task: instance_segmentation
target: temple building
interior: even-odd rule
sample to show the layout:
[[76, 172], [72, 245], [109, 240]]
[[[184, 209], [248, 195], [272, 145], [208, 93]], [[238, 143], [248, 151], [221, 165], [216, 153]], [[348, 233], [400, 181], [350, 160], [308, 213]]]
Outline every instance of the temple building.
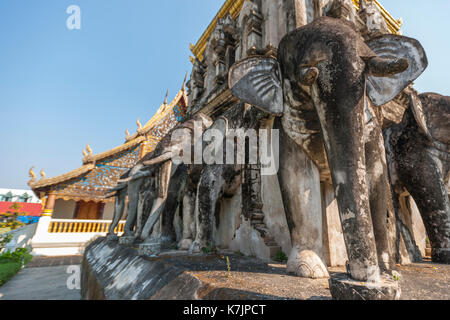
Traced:
[[[143, 127], [138, 120], [136, 134], [127, 135], [124, 145], [94, 156], [89, 145], [84, 152], [83, 166], [73, 171], [54, 178], [38, 180], [31, 169], [29, 185], [42, 200], [44, 211], [32, 243], [34, 253], [52, 255], [78, 253], [82, 245], [97, 235], [105, 235], [111, 222], [114, 210], [114, 199], [106, 199], [106, 191], [115, 185], [119, 177], [130, 169], [142, 157], [153, 150], [162, 137], [186, 116], [192, 116], [200, 112], [218, 122], [223, 121], [233, 129], [247, 125], [257, 129], [273, 129], [273, 119], [260, 118], [246, 122], [244, 114], [253, 107], [234, 97], [228, 85], [228, 72], [234, 63], [253, 55], [277, 56], [276, 46], [289, 31], [309, 23], [325, 14], [331, 17], [352, 20], [363, 36], [374, 37], [380, 34], [400, 34], [401, 20], [394, 19], [377, 1], [373, 1], [377, 15], [359, 6], [359, 0], [314, 1], [300, 0], [282, 1], [278, 4], [272, 0], [226, 0], [197, 43], [191, 45], [193, 68], [188, 82], [169, 105], [166, 100], [156, 114]], [[291, 238], [280, 186], [277, 175], [262, 175], [260, 165], [244, 165], [236, 175], [239, 185], [222, 199], [213, 199], [220, 202], [215, 213], [212, 233], [213, 241], [217, 247], [268, 260], [281, 250], [288, 255], [296, 247]], [[305, 191], [305, 208], [301, 208], [312, 222], [313, 230], [301, 230], [306, 235], [314, 233], [314, 240], [306, 239], [328, 266], [343, 266], [348, 259], [335, 196], [329, 172], [311, 162], [307, 155], [302, 153], [301, 161], [308, 164], [308, 171], [298, 182], [312, 187]], [[425, 251], [425, 233], [420, 216], [412, 200], [406, 194], [401, 204], [406, 216], [405, 221], [422, 253]], [[383, 125], [401, 122], [405, 108], [405, 103], [400, 96], [382, 107]], [[184, 240], [194, 241], [193, 232], [185, 237], [182, 230], [187, 209], [184, 205], [175, 215], [174, 222], [177, 241]], [[402, 256], [408, 259], [405, 245], [401, 243]], [[198, 206], [194, 202], [187, 207], [196, 207], [194, 216], [198, 216]], [[118, 226], [119, 236], [124, 226], [123, 220]], [[207, 193], [209, 185], [205, 184], [203, 195]], [[321, 3], [322, 7], [316, 7], [315, 3]]]
[[[146, 154], [154, 149], [160, 139], [186, 115], [187, 99], [185, 83], [171, 102], [167, 103], [167, 94], [164, 102], [154, 116], [144, 126], [137, 120], [137, 132], [131, 136], [126, 129], [126, 138], [123, 144], [108, 151], [94, 155], [89, 144], [83, 152], [82, 167], [53, 178], [46, 178], [45, 173], [41, 170], [41, 179], [38, 180], [32, 168], [29, 173], [31, 179], [28, 184], [37, 196], [41, 199], [43, 207], [43, 213], [36, 233], [32, 242], [33, 254], [54, 255], [76, 254], [84, 243], [96, 235], [104, 235], [107, 231], [112, 219], [114, 211], [114, 198], [106, 198], [107, 190], [116, 185], [118, 179]], [[119, 232], [123, 227], [123, 221], [118, 226]]]

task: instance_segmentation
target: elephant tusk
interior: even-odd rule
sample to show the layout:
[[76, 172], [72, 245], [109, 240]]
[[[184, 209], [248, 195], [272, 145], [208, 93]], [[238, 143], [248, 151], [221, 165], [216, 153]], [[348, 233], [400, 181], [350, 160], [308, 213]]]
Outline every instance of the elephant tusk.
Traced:
[[150, 160], [146, 161], [143, 162], [144, 165], [148, 166], [153, 165], [164, 162], [173, 158], [173, 154], [172, 152], [168, 152], [160, 156]]
[[315, 67], [300, 67], [299, 72], [299, 77], [298, 79], [301, 84], [308, 87], [312, 86], [317, 80], [319, 75], [319, 70]]
[[132, 180], [133, 177], [128, 177], [130, 178], [120, 179], [116, 182], [121, 183], [126, 183]]
[[373, 57], [367, 61], [367, 71], [369, 75], [376, 77], [385, 77], [394, 75], [402, 72], [409, 68], [409, 60], [405, 58], [400, 58], [390, 59], [378, 57]]
[[105, 195], [106, 200], [107, 199], [111, 198], [115, 196], [116, 196], [116, 192], [112, 192]]

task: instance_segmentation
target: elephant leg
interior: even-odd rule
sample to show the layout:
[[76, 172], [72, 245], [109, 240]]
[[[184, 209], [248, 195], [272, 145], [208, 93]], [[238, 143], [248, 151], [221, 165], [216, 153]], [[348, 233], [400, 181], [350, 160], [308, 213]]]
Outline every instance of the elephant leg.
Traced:
[[204, 170], [200, 179], [197, 196], [197, 206], [198, 214], [196, 218], [196, 237], [190, 248], [190, 253], [198, 253], [204, 248], [212, 245], [213, 240], [212, 237], [214, 217], [219, 205], [219, 201], [223, 194], [223, 191], [226, 183], [223, 177], [224, 169], [225, 165], [209, 165]]
[[118, 191], [115, 199], [115, 203], [113, 220], [109, 228], [108, 237], [112, 238], [116, 238], [117, 237], [114, 231], [114, 230], [118, 225], [121, 218], [123, 217], [125, 204], [126, 190], [127, 189], [123, 189]]
[[278, 174], [283, 202], [287, 220], [291, 236], [292, 248], [287, 265], [287, 272], [296, 274], [301, 277], [314, 278], [330, 277], [321, 257], [323, 244], [322, 237], [322, 210], [320, 186], [320, 173], [315, 165], [292, 139], [282, 130], [280, 130], [280, 166]]
[[134, 229], [136, 222], [138, 205], [139, 197], [139, 192], [141, 185], [143, 181], [141, 179], [137, 180], [134, 180], [128, 184], [128, 201], [127, 218], [124, 229], [124, 236], [134, 236]]
[[448, 194], [441, 171], [434, 158], [427, 152], [427, 148], [420, 144], [417, 138], [408, 142], [399, 141], [399, 148], [401, 152], [398, 156], [399, 161], [399, 176], [407, 189], [414, 199], [421, 213], [422, 217], [432, 248], [432, 258], [433, 262], [450, 264], [450, 207]]
[[180, 164], [175, 170], [170, 180], [168, 192], [166, 202], [162, 216], [161, 221], [161, 233], [162, 241], [165, 246], [171, 247], [176, 240], [176, 234], [174, 224], [174, 218], [177, 210], [182, 202], [182, 194], [185, 188], [187, 175], [186, 174], [186, 166]]
[[384, 140], [382, 134], [381, 129], [376, 118], [372, 116], [372, 121], [366, 127], [366, 136], [368, 140], [365, 145], [365, 150], [367, 177], [369, 190], [370, 209], [377, 249], [377, 253], [380, 269], [384, 272], [389, 272], [395, 265], [395, 246], [396, 230], [394, 209], [392, 199], [392, 194], [388, 177], [387, 166], [385, 154]]
[[195, 206], [195, 198], [196, 194], [192, 187], [187, 187], [186, 193], [183, 198], [183, 228], [182, 239], [178, 245], [181, 250], [188, 250], [192, 244], [195, 236], [195, 220], [194, 216]]
[[144, 226], [140, 239], [144, 241], [151, 241], [150, 237], [152, 229], [155, 224], [159, 219], [164, 210], [165, 205], [168, 194], [169, 185], [171, 176], [172, 168], [172, 161], [170, 160], [162, 164], [159, 169], [158, 180], [158, 197], [154, 201], [149, 217]]
[[146, 213], [150, 211], [151, 207], [150, 207], [154, 200], [154, 195], [152, 191], [152, 185], [153, 179], [151, 178], [149, 179], [145, 179], [143, 184], [141, 185], [137, 213], [137, 217], [135, 235], [136, 238], [140, 238], [144, 226], [145, 220], [148, 217]]
[[360, 92], [360, 97], [356, 91], [352, 96], [344, 97], [343, 101], [335, 100], [329, 100], [326, 104], [321, 100], [318, 87], [316, 83], [311, 87], [314, 102], [320, 121], [328, 160], [332, 175], [333, 183], [338, 204], [342, 227], [349, 260], [350, 275], [353, 279], [361, 281], [378, 282], [380, 278], [380, 272], [378, 262], [374, 233], [370, 213], [368, 188], [366, 180], [366, 166], [364, 132], [365, 120], [365, 99], [364, 92]]

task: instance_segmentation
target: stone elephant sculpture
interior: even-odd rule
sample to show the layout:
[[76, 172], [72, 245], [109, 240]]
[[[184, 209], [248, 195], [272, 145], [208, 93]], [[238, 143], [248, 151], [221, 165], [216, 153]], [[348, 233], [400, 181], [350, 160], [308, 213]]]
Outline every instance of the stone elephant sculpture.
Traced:
[[409, 95], [410, 103], [400, 124], [389, 127], [385, 134], [390, 156], [392, 157], [391, 175], [392, 183], [397, 194], [404, 188], [411, 194], [417, 204], [423, 220], [432, 249], [432, 262], [450, 264], [450, 206], [448, 194], [449, 190], [450, 168], [450, 97], [432, 93], [424, 93], [419, 95], [412, 89]]
[[[380, 125], [374, 114], [374, 107], [385, 104], [397, 95], [423, 72], [427, 65], [425, 52], [416, 40], [399, 36], [383, 36], [366, 44], [351, 22], [322, 16], [309, 24], [287, 34], [279, 44], [278, 59], [267, 57], [251, 57], [236, 64], [229, 71], [229, 86], [233, 94], [240, 99], [278, 117], [273, 128], [280, 129], [280, 167], [278, 174], [287, 219], [291, 234], [293, 249], [288, 262], [288, 269], [301, 276], [316, 277], [327, 276], [326, 268], [304, 252], [313, 252], [319, 255], [322, 247], [321, 234], [321, 224], [315, 222], [321, 219], [320, 201], [314, 200], [313, 194], [320, 194], [319, 174], [315, 168], [319, 168], [321, 175], [331, 175], [338, 204], [349, 262], [349, 273], [353, 279], [361, 281], [377, 281], [380, 277], [380, 267], [386, 271], [392, 266], [391, 231], [387, 230], [387, 220], [391, 204], [383, 138]], [[400, 57], [390, 55], [386, 52], [377, 55], [374, 48], [383, 48], [384, 41], [391, 44]]]
[[[123, 202], [124, 194], [128, 195], [127, 219], [124, 230], [124, 236], [134, 236], [143, 241], [150, 240], [149, 238], [153, 227], [158, 220], [162, 213], [168, 196], [169, 186], [171, 178], [178, 172], [178, 164], [173, 165], [173, 158], [180, 157], [180, 153], [187, 148], [191, 148], [201, 136], [204, 130], [213, 124], [211, 118], [201, 113], [199, 113], [179, 124], [166, 135], [158, 144], [155, 150], [146, 155], [124, 176], [118, 180], [118, 185], [109, 191], [115, 192], [116, 198], [116, 204], [113, 221], [110, 230], [110, 234], [114, 231], [115, 225], [123, 215], [124, 207], [121, 203]], [[140, 195], [147, 193], [148, 198], [153, 199], [153, 203], [147, 219], [144, 224], [142, 217], [144, 216], [143, 207], [143, 203], [144, 199], [140, 199]], [[141, 190], [145, 179], [152, 179], [152, 190]], [[178, 189], [182, 191], [184, 184], [180, 183]]]
[[[226, 196], [231, 197], [234, 195], [241, 184], [241, 164], [226, 164], [226, 157], [224, 152], [221, 159], [223, 164], [217, 163], [203, 163], [202, 169], [198, 181], [197, 194], [195, 204], [196, 212], [195, 217], [195, 234], [194, 241], [190, 244], [189, 253], [198, 253], [204, 248], [213, 246], [213, 240], [212, 238], [214, 225], [213, 224], [215, 219], [217, 224], [217, 213], [220, 208], [219, 204], [222, 197]], [[240, 128], [243, 113], [238, 111], [219, 118], [213, 124], [210, 129], [215, 130], [220, 133], [223, 140], [219, 140], [225, 152], [226, 140], [229, 128]], [[204, 150], [208, 142], [212, 137], [207, 137], [211, 131], [206, 131], [203, 138]], [[220, 147], [216, 145], [215, 151], [219, 151]]]

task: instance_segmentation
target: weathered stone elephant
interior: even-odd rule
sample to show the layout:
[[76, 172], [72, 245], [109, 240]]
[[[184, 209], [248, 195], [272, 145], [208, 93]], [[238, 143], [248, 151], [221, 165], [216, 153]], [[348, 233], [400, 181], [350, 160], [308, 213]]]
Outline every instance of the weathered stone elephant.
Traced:
[[[428, 63], [422, 47], [416, 40], [399, 36], [390, 36], [378, 38], [366, 44], [351, 22], [323, 17], [286, 35], [279, 45], [278, 60], [268, 57], [251, 57], [236, 64], [230, 70], [229, 85], [234, 95], [242, 100], [276, 116], [281, 116], [274, 127], [280, 129], [280, 168], [278, 173], [288, 223], [290, 228], [293, 248], [288, 264], [301, 276], [307, 271], [307, 277], [318, 265], [305, 252], [311, 250], [320, 255], [322, 225], [314, 223], [320, 219], [320, 204], [311, 195], [319, 192], [319, 172], [325, 176], [330, 169], [338, 205], [349, 261], [349, 273], [353, 279], [361, 281], [378, 281], [381, 268], [390, 269], [393, 253], [387, 221], [391, 205], [382, 131], [367, 95], [377, 107], [391, 100], [422, 73]], [[400, 56], [378, 55], [368, 46], [375, 47], [384, 41], [394, 43]]]
[[432, 258], [433, 262], [450, 264], [450, 206], [448, 193], [450, 173], [450, 97], [432, 93], [426, 93], [419, 95], [412, 89], [409, 94], [410, 102], [409, 107], [406, 111], [402, 122], [389, 128], [385, 134], [390, 155], [393, 161], [390, 172], [395, 191], [401, 191], [404, 187], [412, 195], [420, 211], [432, 248]]
[[[188, 250], [192, 253], [198, 253], [204, 248], [213, 246], [212, 232], [213, 234], [213, 223], [220, 208], [220, 199], [224, 196], [233, 196], [241, 184], [241, 164], [226, 164], [226, 142], [228, 130], [232, 128], [237, 128], [241, 126], [243, 112], [232, 112], [216, 120], [210, 129], [216, 130], [221, 133], [222, 139], [218, 142], [222, 145], [216, 144], [213, 152], [219, 152], [223, 150], [223, 154], [211, 155], [214, 160], [219, 156], [221, 161], [208, 163], [204, 163], [198, 183], [197, 196], [195, 204], [196, 208], [195, 223], [195, 238]], [[203, 137], [204, 147], [206, 146], [208, 140], [212, 139], [212, 137]], [[205, 136], [209, 135], [210, 131], [206, 131]]]
[[[178, 172], [178, 165], [173, 165], [173, 158], [180, 157], [180, 152], [194, 145], [197, 139], [201, 138], [202, 132], [212, 124], [212, 120], [206, 115], [199, 113], [179, 124], [160, 141], [155, 150], [146, 155], [123, 177], [118, 182], [119, 185], [109, 191], [116, 192], [116, 209], [114, 213], [113, 223], [110, 229], [110, 234], [114, 231], [115, 225], [123, 215], [123, 203], [124, 193], [128, 194], [127, 220], [125, 226], [124, 236], [134, 236], [143, 241], [148, 240], [153, 227], [163, 212], [168, 195], [170, 179]], [[148, 215], [148, 219], [144, 222], [142, 218], [144, 215], [144, 203], [147, 201], [153, 201], [151, 209]], [[152, 190], [141, 190], [145, 179], [151, 179], [150, 184]], [[184, 188], [184, 184], [180, 182], [178, 186], [179, 191]], [[140, 194], [147, 194], [147, 199], [140, 198]]]

